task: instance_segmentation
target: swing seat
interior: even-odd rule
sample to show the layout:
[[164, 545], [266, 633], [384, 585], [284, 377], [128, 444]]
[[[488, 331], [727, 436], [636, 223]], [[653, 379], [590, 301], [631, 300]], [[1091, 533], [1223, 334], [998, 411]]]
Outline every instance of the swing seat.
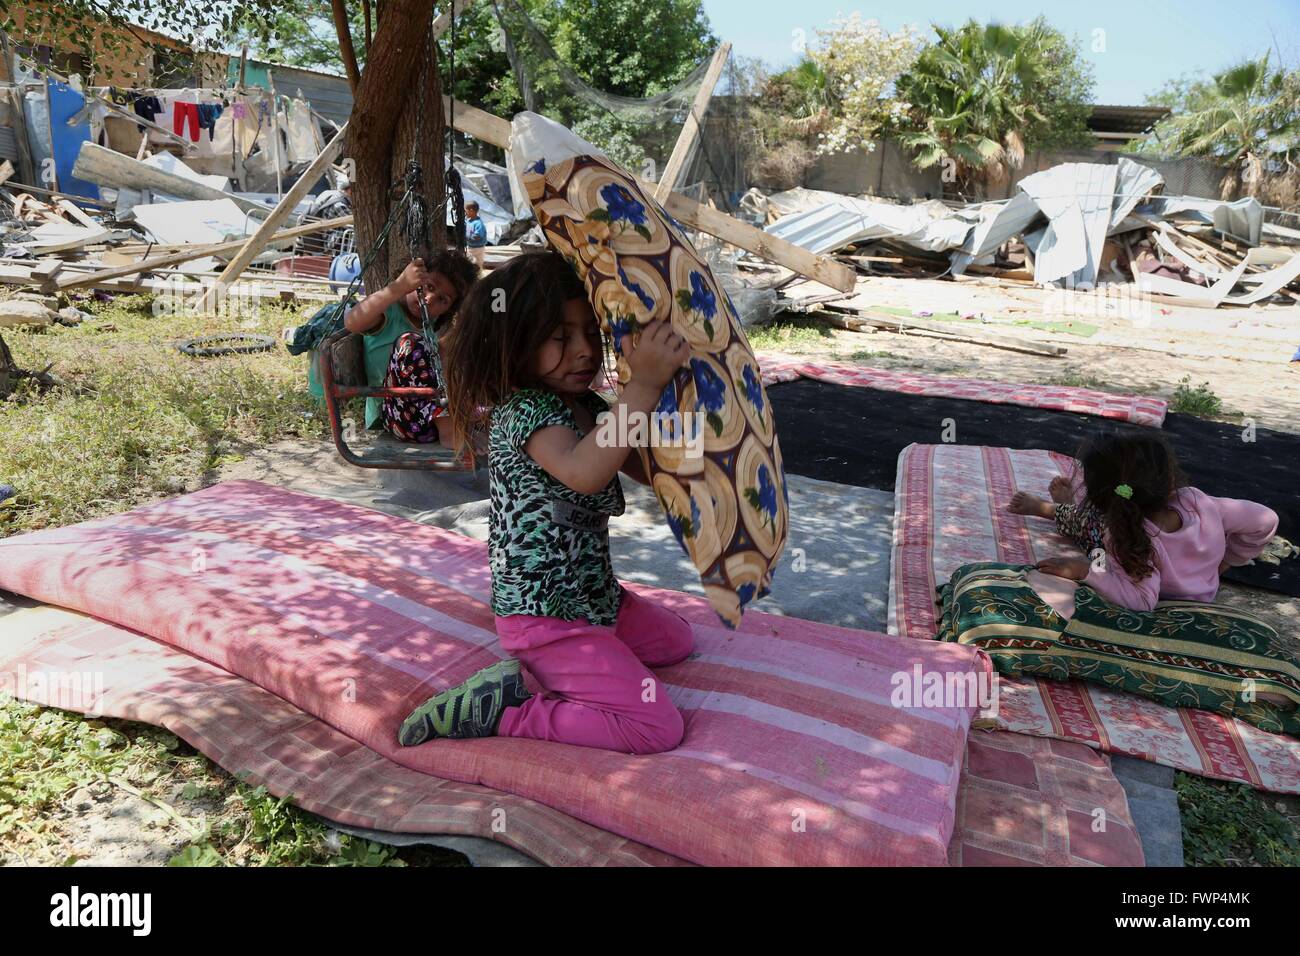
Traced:
[[341, 457], [350, 464], [366, 468], [460, 471], [473, 470], [468, 457], [440, 444], [422, 444], [401, 442], [396, 440], [378, 440], [373, 447], [360, 452], [354, 450], [347, 444], [341, 414], [342, 403], [349, 398], [401, 398], [434, 400], [441, 397], [437, 389], [429, 387], [411, 387], [389, 388], [367, 386], [365, 374], [362, 335], [344, 330], [329, 335], [320, 346], [320, 376], [332, 438]]

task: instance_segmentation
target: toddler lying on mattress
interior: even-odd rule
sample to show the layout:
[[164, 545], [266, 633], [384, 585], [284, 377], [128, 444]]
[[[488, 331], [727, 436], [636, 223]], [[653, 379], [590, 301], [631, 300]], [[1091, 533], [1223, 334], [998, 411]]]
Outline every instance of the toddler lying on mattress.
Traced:
[[1219, 588], [1219, 575], [1230, 566], [1244, 565], [1259, 555], [1278, 529], [1278, 514], [1260, 503], [1239, 499], [1213, 497], [1187, 485], [1168, 441], [1156, 434], [1114, 434], [1087, 442], [1079, 454], [1081, 466], [1070, 479], [1053, 479], [1050, 502], [1021, 491], [1014, 494], [1009, 509], [1013, 513], [1055, 519], [1060, 533], [1077, 543], [1090, 557], [1056, 557], [1039, 562], [1035, 585], [1042, 584], [1041, 596], [1065, 616], [1073, 610], [1073, 582], [1085, 583], [1110, 602], [1138, 611], [1151, 611], [1159, 600], [1213, 601]]

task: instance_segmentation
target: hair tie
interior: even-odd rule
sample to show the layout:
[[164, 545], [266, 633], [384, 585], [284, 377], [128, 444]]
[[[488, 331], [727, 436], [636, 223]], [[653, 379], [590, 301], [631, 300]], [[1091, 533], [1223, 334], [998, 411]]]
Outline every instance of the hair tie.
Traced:
[[1127, 500], [1132, 500], [1133, 490], [1128, 484], [1119, 484], [1114, 490], [1115, 494]]

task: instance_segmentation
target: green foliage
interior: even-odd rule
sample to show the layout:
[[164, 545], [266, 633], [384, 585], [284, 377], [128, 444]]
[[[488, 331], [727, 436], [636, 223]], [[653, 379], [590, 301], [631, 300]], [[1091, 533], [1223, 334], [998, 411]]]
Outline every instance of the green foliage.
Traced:
[[1268, 175], [1288, 168], [1287, 157], [1300, 146], [1300, 70], [1274, 69], [1265, 55], [1257, 59], [1246, 60], [1205, 80], [1188, 75], [1169, 82], [1148, 100], [1173, 107], [1174, 114], [1156, 126], [1153, 136], [1132, 145], [1133, 152], [1174, 156], [1204, 156], [1219, 162], [1229, 171], [1223, 188], [1226, 195], [1244, 188], [1248, 195], [1256, 195]]
[[794, 119], [805, 119], [816, 116], [829, 108], [829, 99], [826, 74], [816, 61], [806, 56], [798, 64], [768, 78], [764, 92], [767, 107], [780, 115]]
[[291, 436], [324, 437], [324, 417], [305, 389], [305, 358], [291, 356], [280, 346], [267, 353], [200, 358], [181, 355], [173, 344], [181, 338], [232, 330], [276, 335], [282, 327], [299, 323], [304, 316], [264, 303], [257, 313], [234, 317], [153, 315], [149, 297], [128, 297], [109, 304], [83, 305], [95, 317], [76, 328], [54, 326], [44, 330], [5, 329], [5, 338], [20, 368], [43, 368], [52, 362], [55, 374], [93, 391], [77, 394], [61, 388], [42, 392], [27, 380], [0, 407], [6, 425], [0, 431], [0, 473], [18, 490], [14, 503], [0, 511], [0, 535], [70, 523], [123, 510], [199, 484], [203, 475], [234, 455], [239, 442], [263, 442]]
[[1203, 417], [1213, 417], [1222, 415], [1223, 411], [1222, 401], [1213, 391], [1207, 381], [1193, 387], [1189, 376], [1184, 376], [1176, 387], [1169, 405], [1169, 411]]
[[923, 42], [908, 25], [891, 35], [874, 20], [864, 20], [855, 12], [847, 18], [836, 18], [830, 30], [818, 30], [818, 44], [807, 51], [818, 72], [809, 74], [806, 81], [817, 82], [819, 72], [824, 81], [824, 93], [830, 118], [818, 135], [818, 149], [820, 153], [849, 152], [856, 149], [874, 149], [873, 141], [885, 127], [901, 118], [906, 107], [893, 92], [897, 79], [915, 60]]
[[1300, 817], [1293, 810], [1288, 817], [1283, 801], [1242, 784], [1215, 781], [1179, 772], [1175, 783], [1182, 819], [1184, 856], [1187, 866], [1300, 866]]
[[802, 315], [788, 315], [762, 326], [746, 330], [746, 336], [755, 350], [799, 351], [824, 347], [835, 337], [832, 329], [812, 316]]
[[264, 39], [269, 38], [281, 0], [233, 0], [218, 4], [196, 0], [173, 0], [164, 4], [150, 0], [60, 0], [54, 3], [42, 2], [21, 4], [24, 14], [21, 26], [15, 17], [17, 5], [0, 4], [0, 28], [14, 40], [29, 46], [47, 45], [56, 48], [74, 48], [81, 52], [92, 74], [96, 72], [96, 61], [106, 54], [116, 59], [133, 46], [153, 46], [153, 40], [138, 27], [175, 37], [215, 37], [219, 42], [234, 35], [239, 29]]
[[[306, 0], [291, 0], [277, 5], [269, 20], [262, 21], [253, 16], [246, 16], [237, 23], [227, 43], [236, 53], [244, 43], [248, 43], [250, 59], [279, 63], [340, 75], [344, 73], [338, 36], [329, 4]], [[363, 5], [359, 1], [348, 4], [349, 25], [358, 64], [364, 66], [366, 55]]]
[[913, 65], [897, 82], [898, 96], [909, 104], [908, 118], [897, 124], [902, 144], [916, 151], [913, 162], [921, 169], [945, 163], [955, 181], [967, 185], [1004, 178], [1010, 169], [1019, 168], [1026, 150], [1079, 144], [1087, 138], [1086, 123], [1093, 83], [1089, 65], [1080, 56], [1073, 44], [1041, 17], [1025, 25], [980, 24], [973, 20], [956, 29], [934, 26], [938, 41], [924, 49]]

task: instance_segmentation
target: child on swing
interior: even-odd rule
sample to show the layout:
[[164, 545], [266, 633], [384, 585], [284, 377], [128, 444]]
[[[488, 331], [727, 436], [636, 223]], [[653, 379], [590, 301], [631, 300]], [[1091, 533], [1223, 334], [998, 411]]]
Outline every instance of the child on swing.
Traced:
[[[469, 259], [457, 251], [447, 250], [432, 257], [427, 265], [422, 259], [413, 260], [384, 288], [365, 297], [345, 315], [345, 327], [364, 336], [364, 359], [367, 383], [373, 387], [437, 387], [430, 357], [421, 331], [426, 311], [434, 334], [442, 337], [466, 293], [477, 277], [478, 271]], [[439, 440], [438, 420], [446, 418], [445, 404], [425, 399], [366, 399], [366, 428], [382, 427], [402, 441], [428, 443]]]
[[[608, 409], [591, 387], [605, 366], [602, 335], [580, 280], [563, 257], [551, 252], [523, 254], [478, 283], [467, 298], [449, 342], [446, 366], [451, 417], [460, 435], [470, 435], [478, 408], [490, 408], [488, 465], [491, 502], [489, 547], [495, 627], [506, 659], [482, 669], [460, 685], [430, 698], [408, 717], [399, 731], [399, 743], [409, 747], [436, 738], [503, 736], [548, 740], [639, 755], [676, 748], [683, 734], [683, 719], [649, 668], [670, 666], [686, 658], [693, 649], [693, 631], [680, 617], [620, 588], [611, 564], [607, 520], [625, 511], [618, 473], [647, 482], [636, 449], [599, 441], [595, 417]], [[676, 370], [689, 359], [688, 344], [663, 321], [645, 326], [627, 360], [632, 375], [612, 410], [635, 416], [651, 413]], [[530, 696], [521, 679], [521, 663], [542, 687], [542, 694]]]
[[1137, 611], [1151, 611], [1159, 600], [1213, 601], [1218, 591], [1220, 574], [1229, 567], [1243, 565], [1258, 556], [1278, 529], [1278, 515], [1266, 506], [1248, 500], [1213, 497], [1187, 484], [1169, 443], [1157, 435], [1117, 433], [1088, 441], [1080, 451], [1081, 476], [1077, 470], [1072, 480], [1057, 476], [1049, 485], [1050, 502], [1021, 491], [1012, 496], [1010, 512], [1054, 520], [1061, 534], [1095, 557], [1054, 557], [1038, 563], [1037, 571], [1089, 585], [1109, 602]]

